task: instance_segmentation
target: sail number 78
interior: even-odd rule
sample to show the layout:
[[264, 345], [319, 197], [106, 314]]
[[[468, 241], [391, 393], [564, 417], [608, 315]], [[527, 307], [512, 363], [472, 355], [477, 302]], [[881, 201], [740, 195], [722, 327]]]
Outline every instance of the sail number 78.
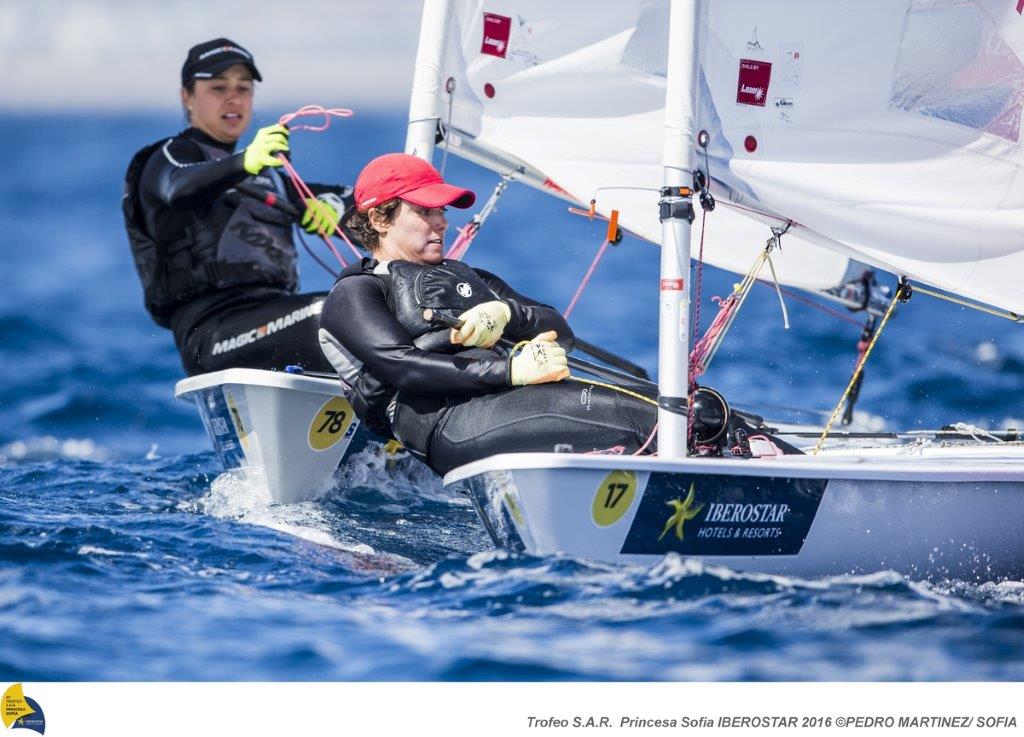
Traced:
[[349, 431], [354, 420], [354, 413], [352, 407], [344, 397], [336, 396], [331, 398], [319, 407], [311, 421], [308, 432], [308, 442], [311, 449], [315, 451], [323, 451], [333, 446], [343, 438]]
[[323, 412], [326, 421], [317, 429], [316, 433], [321, 433], [325, 431], [332, 434], [337, 434], [341, 429], [348, 414], [343, 410], [327, 410]]

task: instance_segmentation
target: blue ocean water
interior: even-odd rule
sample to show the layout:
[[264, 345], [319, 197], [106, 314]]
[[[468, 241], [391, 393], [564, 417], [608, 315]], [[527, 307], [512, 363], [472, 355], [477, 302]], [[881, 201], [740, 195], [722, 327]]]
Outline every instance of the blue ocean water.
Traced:
[[[669, 556], [648, 568], [608, 565], [566, 556], [540, 558], [495, 552], [468, 502], [409, 461], [389, 473], [371, 463], [346, 477], [321, 502], [274, 506], [219, 468], [193, 408], [172, 398], [181, 370], [170, 336], [146, 316], [119, 215], [121, 176], [133, 150], [178, 128], [178, 119], [168, 116], [0, 117], [8, 170], [0, 183], [0, 590], [0, 680], [622, 679], [737, 680], [1021, 679], [1024, 675], [1024, 581], [919, 582], [885, 570], [854, 578], [803, 580], [742, 575]], [[1010, 324], [919, 296], [899, 312], [872, 358], [859, 406], [874, 428], [933, 427], [958, 420], [995, 428], [1024, 424], [1024, 332]], [[773, 292], [756, 290], [706, 379], [735, 403], [830, 410], [852, 369], [859, 329], [790, 301], [791, 330], [785, 332]], [[602, 227], [566, 213], [565, 204], [514, 185], [470, 252], [469, 262], [501, 273], [515, 288], [564, 307], [601, 241]], [[628, 239], [610, 250], [572, 318], [577, 333], [655, 369], [657, 248]], [[360, 114], [322, 134], [296, 133], [293, 161], [309, 181], [351, 181], [363, 162], [404, 142], [402, 112]], [[495, 176], [450, 158], [449, 177], [487, 194]], [[727, 294], [735, 277], [709, 268], [705, 274], [704, 324], [714, 309], [708, 297]], [[304, 255], [301, 269], [305, 289], [327, 289], [332, 280]]]

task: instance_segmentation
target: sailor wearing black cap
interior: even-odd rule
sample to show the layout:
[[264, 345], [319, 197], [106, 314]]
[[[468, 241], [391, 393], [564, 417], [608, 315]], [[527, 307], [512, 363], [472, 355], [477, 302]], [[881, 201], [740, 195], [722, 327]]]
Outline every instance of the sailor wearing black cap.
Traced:
[[292, 236], [292, 218], [250, 194], [260, 189], [290, 203], [304, 213], [301, 223], [308, 232], [332, 232], [340, 214], [351, 204], [351, 187], [309, 184], [317, 199], [303, 200], [290, 181], [277, 173], [278, 154], [289, 150], [287, 128], [278, 124], [259, 129], [250, 144], [236, 153], [235, 146], [251, 122], [254, 82], [263, 80], [249, 51], [227, 38], [218, 38], [190, 48], [181, 72], [181, 100], [189, 127], [175, 136], [148, 145], [134, 155], [127, 170], [123, 205], [126, 227], [148, 310], [157, 323], [172, 330], [186, 372], [190, 375], [234, 367], [282, 369], [287, 364], [298, 364], [309, 370], [331, 370], [318, 346], [317, 320], [325, 295], [321, 293], [298, 294], [297, 254]]

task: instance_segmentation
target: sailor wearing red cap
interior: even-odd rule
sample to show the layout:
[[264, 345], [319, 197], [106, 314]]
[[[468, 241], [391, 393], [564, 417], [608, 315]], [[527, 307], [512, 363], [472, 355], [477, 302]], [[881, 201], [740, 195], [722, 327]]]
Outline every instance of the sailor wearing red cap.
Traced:
[[[354, 409], [371, 431], [396, 439], [440, 474], [476, 459], [502, 452], [550, 451], [560, 444], [587, 451], [615, 447], [630, 453], [643, 445], [657, 420], [655, 407], [639, 398], [592, 384], [569, 383], [566, 352], [573, 348], [573, 333], [557, 310], [518, 293], [496, 275], [443, 257], [447, 226], [446, 207], [468, 208], [476, 198], [470, 190], [448, 184], [428, 162], [407, 154], [389, 154], [370, 161], [357, 178], [354, 203], [343, 218], [372, 256], [345, 270], [329, 294], [320, 317], [320, 342], [342, 378], [354, 388]], [[453, 330], [442, 323], [462, 325]]]
[[287, 128], [278, 124], [259, 129], [249, 145], [237, 152], [235, 146], [252, 121], [254, 83], [262, 79], [250, 52], [229, 39], [217, 38], [191, 48], [181, 70], [181, 101], [189, 127], [178, 135], [155, 142], [135, 153], [127, 170], [123, 206], [126, 227], [135, 262], [143, 286], [145, 305], [156, 323], [172, 330], [186, 372], [190, 375], [234, 367], [281, 369], [292, 363], [313, 370], [330, 370], [316, 340], [316, 318], [324, 302], [324, 293], [299, 294], [292, 217], [266, 203], [268, 193], [304, 213], [301, 223], [310, 232], [331, 232], [351, 200], [351, 187], [310, 184], [317, 199], [303, 200], [291, 184], [275, 171], [282, 163], [276, 155], [289, 151]]

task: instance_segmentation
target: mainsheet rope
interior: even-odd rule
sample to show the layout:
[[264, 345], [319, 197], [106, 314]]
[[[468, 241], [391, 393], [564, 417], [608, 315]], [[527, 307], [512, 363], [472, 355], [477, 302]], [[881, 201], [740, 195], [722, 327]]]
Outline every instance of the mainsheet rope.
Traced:
[[[306, 105], [293, 112], [281, 116], [278, 123], [289, 128], [290, 132], [301, 130], [320, 132], [327, 130], [334, 118], [347, 118], [354, 115], [353, 111], [345, 108], [327, 108], [317, 105]], [[327, 216], [326, 205], [319, 201], [291, 163], [285, 154], [278, 152], [277, 157], [290, 177], [296, 189], [303, 199], [312, 199], [316, 208], [320, 209], [322, 216]], [[320, 236], [343, 268], [349, 264], [337, 249], [327, 233], [319, 233]], [[334, 225], [334, 232], [347, 244], [357, 260], [362, 257], [360, 251], [354, 246], [341, 227], [340, 221]], [[319, 125], [302, 124], [291, 125], [296, 119], [323, 116], [323, 123]], [[335, 273], [314, 255], [315, 260], [330, 273]], [[308, 252], [312, 253], [304, 239], [302, 241]]]

